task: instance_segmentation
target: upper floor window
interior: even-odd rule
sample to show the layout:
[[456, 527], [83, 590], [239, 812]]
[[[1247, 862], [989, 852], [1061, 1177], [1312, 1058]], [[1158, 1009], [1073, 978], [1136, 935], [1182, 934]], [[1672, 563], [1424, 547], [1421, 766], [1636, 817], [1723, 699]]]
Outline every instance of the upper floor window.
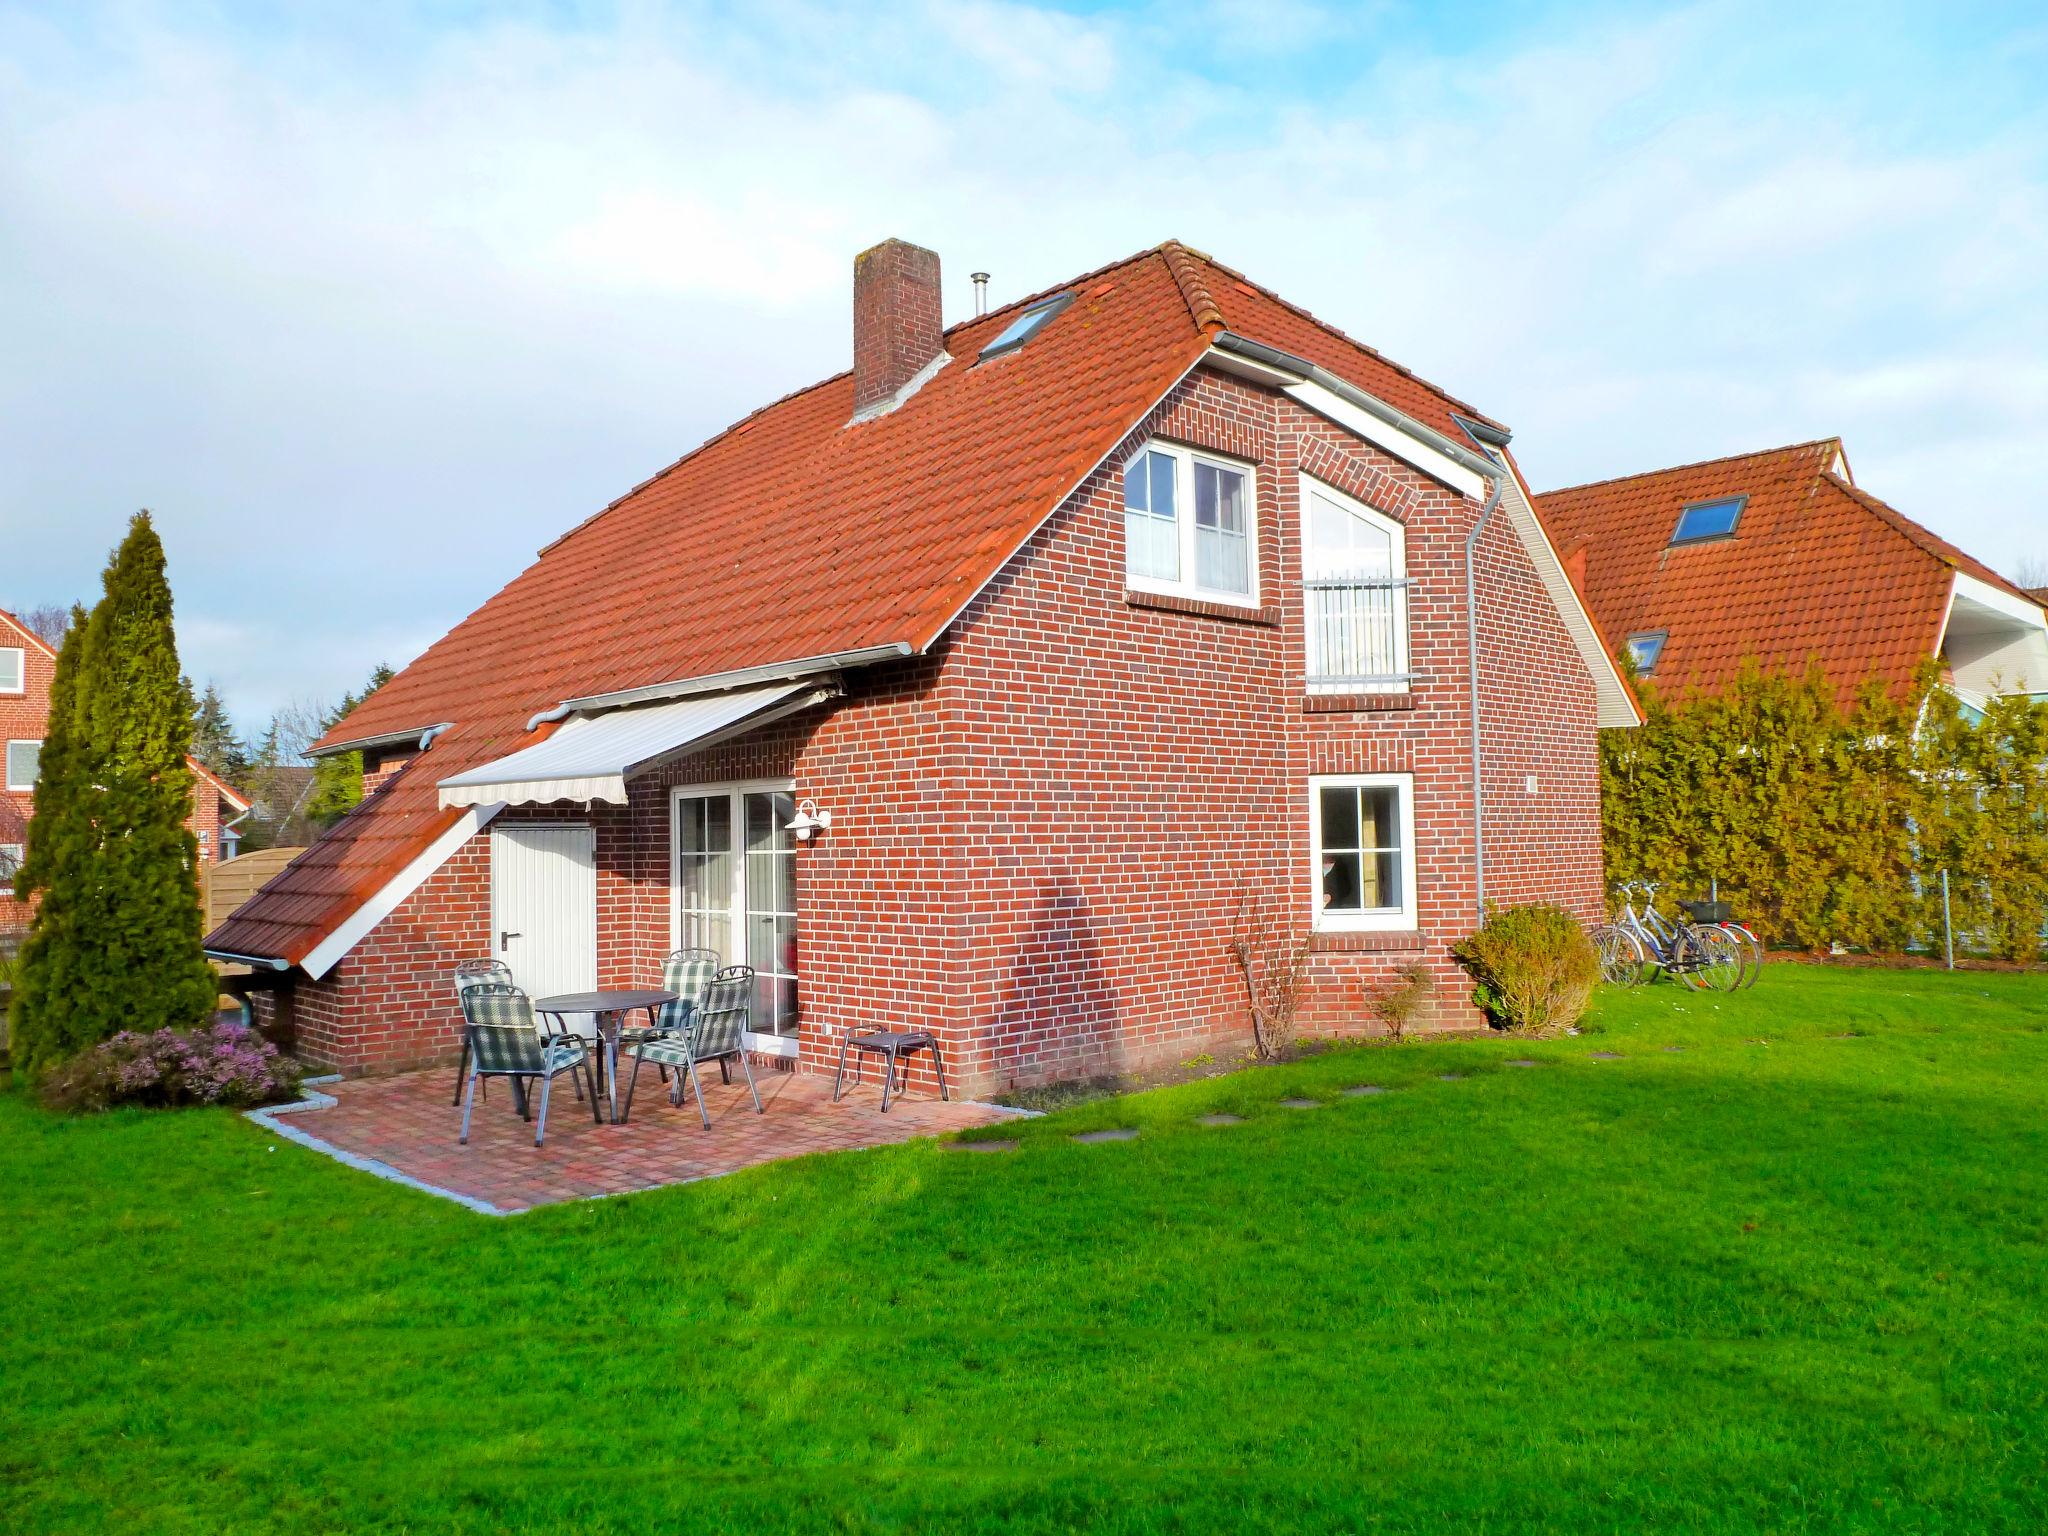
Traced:
[[1633, 633], [1626, 638], [1625, 646], [1632, 664], [1637, 672], [1646, 676], [1653, 672], [1668, 637], [1667, 631]]
[[[18, 872], [25, 857], [25, 845], [16, 843], [0, 843], [0, 883], [11, 882]], [[4, 889], [0, 889], [0, 895], [8, 894]]]
[[1746, 502], [1746, 496], [1736, 496], [1691, 504], [1683, 508], [1671, 540], [1673, 545], [1733, 536]]
[[38, 740], [12, 740], [6, 743], [5, 770], [5, 788], [14, 791], [27, 791], [33, 789], [37, 780], [42, 742]]
[[1125, 466], [1124, 485], [1127, 581], [1134, 588], [1249, 606], [1256, 604], [1256, 543], [1252, 468], [1244, 464], [1173, 445], [1154, 443], [1138, 451]]
[[1410, 682], [1405, 531], [1400, 523], [1304, 474], [1301, 483], [1304, 609], [1308, 682], [1314, 691], [1404, 692]]
[[1309, 780], [1315, 927], [1328, 931], [1410, 930], [1417, 926], [1412, 775], [1406, 774], [1316, 776]]
[[18, 647], [0, 647], [0, 694], [19, 694], [25, 692], [25, 650]]

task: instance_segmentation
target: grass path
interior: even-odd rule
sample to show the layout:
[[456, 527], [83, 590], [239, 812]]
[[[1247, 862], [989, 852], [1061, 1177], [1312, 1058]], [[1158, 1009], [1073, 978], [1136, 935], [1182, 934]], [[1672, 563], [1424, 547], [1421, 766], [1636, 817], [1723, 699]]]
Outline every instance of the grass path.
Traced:
[[[991, 1128], [1018, 1151], [967, 1157], [926, 1143], [777, 1165], [707, 1184], [493, 1220], [351, 1172], [224, 1114], [119, 1115], [66, 1123], [0, 1095], [1, 1472], [8, 1529], [260, 1530], [1304, 1530], [2041, 1531], [2048, 1504], [2048, 977], [1776, 968], [1752, 994], [1707, 1000], [1663, 988], [1600, 999], [1594, 1034], [1560, 1043], [1463, 1042], [1353, 1050]], [[1137, 1139], [1082, 1146], [1072, 1134], [1120, 1126]]]

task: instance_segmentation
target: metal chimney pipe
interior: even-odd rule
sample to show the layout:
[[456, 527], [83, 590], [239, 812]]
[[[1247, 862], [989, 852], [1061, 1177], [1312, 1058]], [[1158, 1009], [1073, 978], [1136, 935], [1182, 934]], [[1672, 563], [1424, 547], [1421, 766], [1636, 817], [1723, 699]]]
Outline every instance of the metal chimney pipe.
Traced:
[[990, 274], [984, 271], [971, 273], [971, 279], [975, 288], [975, 303], [974, 312], [977, 318], [987, 314], [987, 290]]

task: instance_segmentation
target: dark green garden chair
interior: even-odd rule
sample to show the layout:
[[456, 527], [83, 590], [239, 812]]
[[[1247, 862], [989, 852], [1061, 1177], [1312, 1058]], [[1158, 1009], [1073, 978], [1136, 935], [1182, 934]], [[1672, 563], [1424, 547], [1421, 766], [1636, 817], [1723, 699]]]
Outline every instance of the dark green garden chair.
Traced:
[[698, 1007], [687, 1025], [677, 1033], [642, 1039], [633, 1049], [634, 1067], [620, 1121], [629, 1120], [638, 1073], [644, 1062], [677, 1071], [677, 1096], [685, 1075], [694, 1094], [705, 1130], [712, 1128], [697, 1072], [698, 1065], [718, 1061], [723, 1075], [735, 1056], [743, 1069], [757, 1115], [764, 1112], [744, 1043], [754, 984], [753, 968], [737, 964], [718, 971], [701, 996]]
[[[541, 1036], [530, 998], [514, 985], [484, 982], [469, 988], [462, 995], [469, 1069], [464, 1095], [460, 1142], [466, 1145], [478, 1082], [494, 1076], [511, 1078], [522, 1118], [529, 1117], [524, 1085], [527, 1078], [540, 1080], [540, 1098], [534, 1145], [542, 1146], [553, 1078], [563, 1074], [591, 1076], [587, 1044], [575, 1035]], [[593, 1076], [589, 1100], [594, 1118], [602, 1123], [596, 1082]]]

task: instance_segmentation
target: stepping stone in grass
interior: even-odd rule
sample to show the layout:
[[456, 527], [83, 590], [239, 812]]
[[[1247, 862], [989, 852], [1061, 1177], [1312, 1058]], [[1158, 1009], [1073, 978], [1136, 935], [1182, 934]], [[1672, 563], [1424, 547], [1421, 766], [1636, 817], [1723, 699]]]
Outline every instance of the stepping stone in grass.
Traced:
[[1242, 1117], [1232, 1114], [1219, 1112], [1205, 1115], [1199, 1117], [1199, 1123], [1206, 1126], [1226, 1126], [1244, 1123]]
[[956, 1141], [942, 1142], [941, 1149], [947, 1151], [973, 1153], [997, 1153], [1015, 1151], [1019, 1145], [1017, 1140], [992, 1140]]
[[1439, 1080], [1447, 1082], [1459, 1082], [1465, 1080], [1466, 1074], [1452, 1072], [1439, 1074]]
[[1540, 1064], [1535, 1060], [1526, 1058], [1509, 1059], [1504, 1065], [1520, 1068], [1534, 1068]]
[[1601, 1061], [1606, 1061], [1623, 1059], [1622, 1053], [1614, 1052], [1593, 1052], [1589, 1054], [1589, 1059]]
[[1317, 1099], [1301, 1097], [1291, 1097], [1279, 1101], [1282, 1106], [1294, 1109], [1314, 1109], [1322, 1107], [1322, 1101]]
[[1137, 1128], [1113, 1128], [1076, 1134], [1071, 1138], [1078, 1143], [1090, 1144], [1134, 1139], [1140, 1134]]
[[1682, 1045], [1668, 1045], [1663, 1048], [1667, 1053], [1682, 1053], [1685, 1049]]
[[1368, 1083], [1351, 1086], [1344, 1090], [1345, 1095], [1356, 1097], [1382, 1094], [1389, 1091], [1381, 1085]]

